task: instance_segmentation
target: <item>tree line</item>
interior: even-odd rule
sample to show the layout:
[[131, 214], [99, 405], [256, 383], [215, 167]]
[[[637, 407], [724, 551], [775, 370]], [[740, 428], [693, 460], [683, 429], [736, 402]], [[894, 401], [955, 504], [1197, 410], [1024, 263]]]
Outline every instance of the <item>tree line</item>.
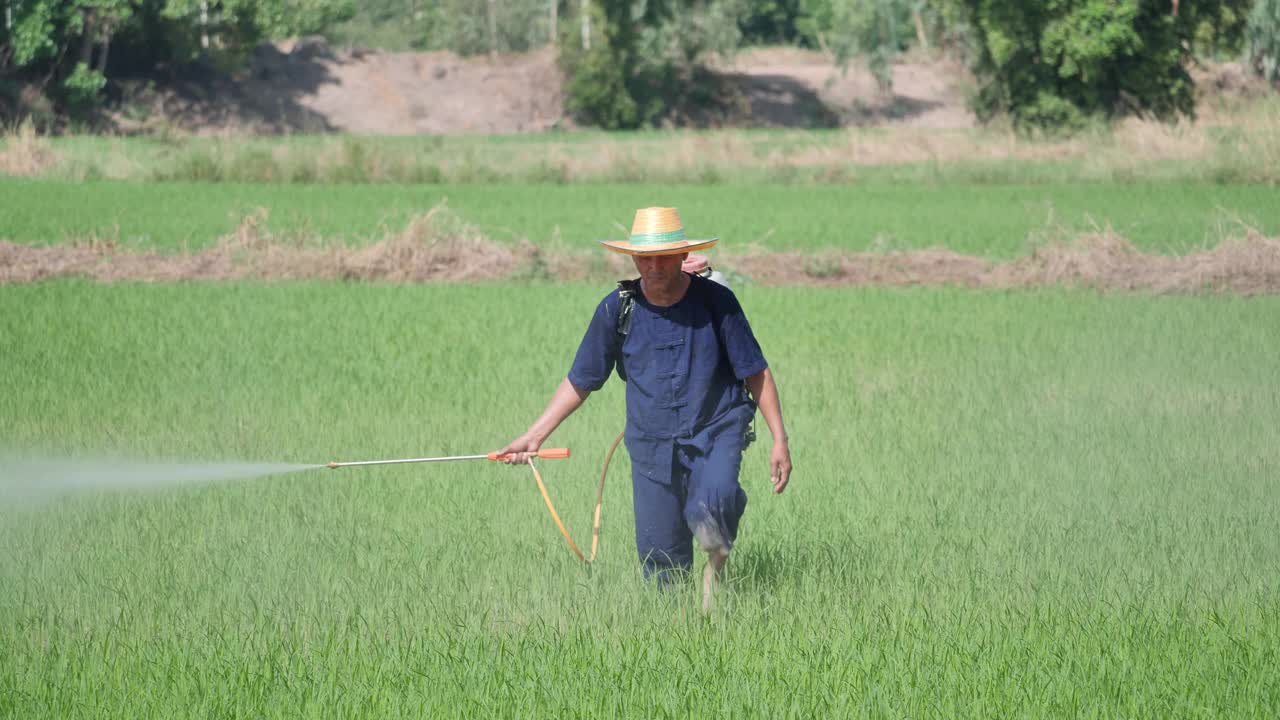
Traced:
[[825, 50], [838, 65], [864, 61], [886, 93], [892, 90], [891, 65], [901, 53], [917, 48], [946, 53], [969, 62], [979, 83], [972, 107], [982, 120], [1005, 116], [1022, 128], [1071, 128], [1096, 119], [1138, 113], [1168, 120], [1194, 112], [1194, 88], [1187, 67], [1198, 56], [1241, 58], [1266, 79], [1280, 83], [1280, 0], [773, 0], [362, 0], [202, 0], [0, 0], [0, 101], [23, 83], [37, 83], [68, 110], [93, 107], [110, 78], [201, 61], [227, 71], [243, 63], [256, 43], [299, 35], [322, 34], [339, 43], [396, 49], [449, 49], [463, 54], [520, 52], [555, 44], [566, 79], [568, 109], [584, 122], [611, 129], [643, 127], [675, 108], [716, 102], [716, 75], [706, 69], [708, 57], [726, 57], [745, 45], [782, 44]]
[[244, 63], [255, 46], [263, 41], [322, 32], [355, 15], [355, 0], [0, 0], [0, 101], [17, 94], [22, 84], [36, 84], [68, 112], [86, 111], [100, 102], [109, 77], [119, 75], [146, 75], [163, 69], [202, 61], [226, 72]]

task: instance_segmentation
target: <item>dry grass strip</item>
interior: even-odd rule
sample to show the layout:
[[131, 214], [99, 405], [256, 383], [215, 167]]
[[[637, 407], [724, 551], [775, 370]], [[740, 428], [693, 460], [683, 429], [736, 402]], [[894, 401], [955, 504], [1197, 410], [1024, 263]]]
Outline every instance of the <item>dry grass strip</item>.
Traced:
[[[478, 281], [528, 277], [556, 280], [611, 279], [635, 275], [626, 257], [610, 253], [578, 254], [545, 252], [529, 243], [497, 243], [440, 206], [412, 220], [404, 230], [364, 247], [309, 246], [306, 242], [273, 236], [264, 230], [265, 211], [247, 216], [236, 231], [208, 249], [192, 253], [168, 254], [124, 248], [112, 241], [92, 240], [40, 247], [0, 241], [0, 284], [23, 283], [63, 277], [87, 277], [103, 282], [133, 281], [152, 282], [319, 279], [402, 283]], [[952, 286], [1005, 289], [1057, 286], [1160, 293], [1234, 293], [1247, 295], [1280, 293], [1280, 240], [1250, 230], [1211, 249], [1180, 256], [1144, 253], [1108, 228], [1041, 245], [1028, 255], [1005, 263], [939, 249], [878, 253], [829, 252], [818, 254], [754, 252], [716, 257], [716, 264], [764, 285], [881, 286]]]
[[56, 165], [58, 158], [52, 150], [48, 141], [38, 135], [34, 127], [29, 121], [0, 138], [0, 174], [21, 177], [41, 177]]
[[1251, 229], [1241, 238], [1227, 240], [1212, 249], [1180, 256], [1169, 256], [1142, 252], [1130, 242], [1110, 230], [1080, 235], [1070, 242], [1041, 245], [1026, 257], [1000, 262], [938, 249], [886, 253], [828, 253], [816, 255], [760, 253], [732, 259], [735, 270], [763, 284], [798, 284], [884, 286], [951, 285], [975, 288], [1006, 289], [1056, 286], [1118, 291], [1143, 291], [1157, 293], [1233, 293], [1247, 295], [1280, 293], [1280, 238], [1268, 238]]

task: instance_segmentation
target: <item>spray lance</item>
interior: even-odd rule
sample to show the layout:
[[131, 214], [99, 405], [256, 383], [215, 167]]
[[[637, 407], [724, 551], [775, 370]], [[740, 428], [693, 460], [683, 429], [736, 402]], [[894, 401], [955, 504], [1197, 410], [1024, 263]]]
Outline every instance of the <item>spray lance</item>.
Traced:
[[[579, 559], [588, 564], [593, 563], [597, 555], [599, 544], [604, 484], [612, 457], [624, 437], [625, 432], [618, 435], [606, 454], [599, 481], [593, 523], [593, 536], [590, 557], [585, 556], [572, 539], [557, 512], [539, 472], [531, 458], [529, 465], [551, 516], [570, 548]], [[509, 456], [492, 452], [480, 455], [346, 462], [330, 462], [326, 467], [333, 469], [356, 466], [487, 459], [497, 461], [506, 460]], [[630, 309], [639, 286], [639, 280], [620, 283], [619, 333], [626, 336], [630, 326]], [[689, 271], [729, 288], [727, 280], [722, 273], [713, 270], [703, 257], [700, 265], [695, 262]], [[563, 459], [571, 456], [568, 448], [538, 450], [536, 457], [542, 459]], [[748, 445], [755, 440], [754, 420], [745, 440]]]
[[[330, 462], [325, 467], [332, 469], [346, 467], [397, 464], [436, 462], [487, 459], [495, 461], [505, 460], [510, 456], [500, 455], [496, 452], [491, 452], [487, 454], [437, 457], [343, 462]], [[541, 449], [536, 453], [536, 457], [544, 459], [564, 459], [570, 457], [570, 450], [566, 448]]]
[[[604, 484], [610, 460], [624, 435], [620, 434], [609, 449], [600, 478], [594, 515], [593, 537], [590, 556], [588, 557], [578, 548], [558, 514], [540, 474], [531, 457], [528, 463], [551, 516], [573, 553], [583, 562], [589, 564], [595, 561], [598, 549]], [[511, 456], [494, 452], [485, 454], [401, 459], [340, 462], [331, 462], [324, 466], [330, 469], [364, 466], [454, 461], [477, 460], [505, 461]], [[570, 450], [566, 448], [540, 449], [532, 456], [541, 459], [565, 459], [570, 457]]]

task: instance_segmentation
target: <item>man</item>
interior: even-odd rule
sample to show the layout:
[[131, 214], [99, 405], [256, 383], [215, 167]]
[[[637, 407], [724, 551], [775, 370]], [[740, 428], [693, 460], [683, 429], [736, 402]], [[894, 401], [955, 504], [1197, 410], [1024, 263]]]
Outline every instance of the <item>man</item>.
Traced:
[[734, 543], [748, 497], [737, 482], [742, 455], [757, 405], [774, 439], [769, 462], [774, 493], [783, 492], [793, 469], [775, 381], [738, 301], [730, 289], [681, 269], [690, 251], [712, 247], [718, 240], [687, 240], [675, 208], [638, 209], [629, 241], [600, 241], [610, 250], [631, 255], [640, 276], [638, 284], [623, 283], [600, 302], [576, 354], [572, 368], [541, 415], [525, 433], [500, 450], [513, 463], [525, 463], [555, 429], [607, 380], [614, 369], [627, 384], [626, 444], [631, 458], [637, 547], [646, 575], [666, 584], [672, 572], [691, 570], [694, 537], [708, 557], [703, 584], [703, 609], [709, 609]]

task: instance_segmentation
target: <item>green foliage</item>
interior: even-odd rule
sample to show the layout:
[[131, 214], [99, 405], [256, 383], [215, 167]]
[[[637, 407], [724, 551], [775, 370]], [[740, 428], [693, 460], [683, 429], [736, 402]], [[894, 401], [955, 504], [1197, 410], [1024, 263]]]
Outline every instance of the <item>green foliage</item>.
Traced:
[[[498, 51], [531, 49], [545, 44], [549, 35], [549, 0], [500, 0], [490, 6], [487, 0], [364, 0], [351, 20], [333, 28], [327, 33], [334, 42], [395, 50], [419, 49], [448, 49], [464, 53], [489, 51], [488, 14], [491, 6], [495, 12]], [[848, 30], [837, 24], [837, 7], [844, 16], [841, 21], [860, 15], [885, 13], [866, 0], [750, 0], [716, 1], [632, 0], [630, 5], [643, 24], [691, 10], [700, 20], [684, 34], [696, 36], [711, 28], [713, 35], [737, 37], [733, 44], [792, 44], [812, 48], [830, 49]], [[956, 10], [955, 0], [894, 0], [894, 5], [905, 9], [906, 24], [901, 25], [909, 43], [912, 36], [911, 12], [919, 13], [930, 41], [945, 45], [949, 36], [963, 30], [964, 20]], [[559, 33], [570, 32], [580, 40], [580, 29], [574, 24], [581, 9], [581, 0], [558, 0]], [[591, 2], [600, 9], [615, 1]], [[724, 46], [723, 40], [711, 40], [711, 46]]]
[[[216, 61], [227, 58], [232, 64], [241, 61], [259, 42], [319, 33], [333, 24], [350, 18], [354, 12], [354, 0], [223, 0], [208, 3], [208, 22], [202, 22], [201, 0], [164, 0], [153, 23], [165, 22], [163, 36], [153, 30], [145, 36], [165, 49], [172, 60], [187, 61], [205, 55]], [[209, 48], [204, 47], [203, 36], [208, 36]]]
[[149, 70], [159, 64], [181, 64], [205, 55], [216, 64], [235, 64], [261, 41], [315, 33], [351, 15], [354, 0], [211, 0], [203, 7], [198, 0], [10, 0], [6, 3], [13, 20], [11, 33], [0, 30], [0, 81], [7, 75], [39, 78], [53, 82], [54, 93], [68, 109], [79, 112], [91, 110], [105, 85], [112, 59], [123, 57], [127, 66]]
[[[246, 45], [265, 39], [274, 39], [318, 33], [334, 23], [347, 19], [354, 13], [354, 3], [350, 0], [220, 0], [208, 4], [209, 19], [207, 29], [222, 45]], [[201, 0], [165, 0], [160, 13], [166, 18], [183, 20], [192, 30], [201, 31]]]
[[842, 63], [854, 55], [878, 55], [867, 58], [879, 66], [899, 51], [918, 41], [917, 32], [923, 31], [925, 43], [959, 50], [966, 30], [964, 17], [954, 0], [746, 0], [746, 10], [740, 23], [745, 42], [752, 44], [772, 44], [783, 43], [835, 52]]
[[63, 82], [66, 100], [74, 112], [81, 113], [85, 112], [91, 108], [98, 94], [106, 84], [106, 77], [99, 71], [91, 69], [83, 63], [78, 63], [73, 70]]
[[597, 3], [591, 3], [587, 9], [587, 24], [590, 46], [585, 48], [580, 28], [583, 24], [581, 15], [576, 16], [562, 29], [559, 60], [566, 73], [565, 100], [566, 110], [585, 123], [610, 130], [638, 127], [643, 121], [640, 105], [627, 82], [628, 69], [619, 59], [630, 59], [630, 53], [625, 53], [617, 26], [609, 23], [604, 11]]
[[55, 28], [54, 16], [57, 3], [53, 0], [33, 0], [35, 1], [17, 6], [11, 36], [5, 38], [10, 47], [11, 62], [20, 67], [53, 54], [57, 49], [54, 32]]
[[787, 42], [831, 52], [842, 69], [855, 57], [864, 58], [884, 93], [892, 89], [891, 65], [899, 54], [915, 44], [936, 45], [961, 55], [965, 55], [967, 26], [955, 0], [748, 0], [741, 24], [744, 37], [748, 42]]
[[[356, 14], [350, 21], [335, 26], [326, 33], [335, 43], [393, 50], [449, 50], [465, 55], [493, 52], [522, 52], [551, 44], [550, 0], [501, 0], [491, 3], [486, 0], [369, 0], [361, 3]], [[567, 0], [557, 0], [563, 6]]]
[[827, 49], [827, 37], [832, 26], [833, 8], [833, 0], [800, 0], [800, 7], [795, 19], [795, 32], [802, 45], [813, 48]]
[[[489, 52], [523, 52], [549, 44], [551, 37], [547, 0], [501, 0], [491, 3], [484, 0], [439, 0], [431, 16], [432, 22], [422, 47], [436, 49], [449, 49], [465, 55]], [[493, 15], [490, 26], [490, 11]]]
[[1259, 75], [1273, 83], [1280, 83], [1280, 0], [1257, 0], [1248, 18], [1248, 49], [1250, 64]]
[[981, 84], [974, 108], [984, 121], [1007, 112], [1020, 129], [1078, 128], [1090, 118], [1109, 118], [1125, 114], [1148, 114], [1166, 120], [1194, 113], [1193, 82], [1185, 69], [1197, 37], [1206, 27], [1218, 29], [1209, 34], [1230, 43], [1234, 26], [1220, 22], [1228, 10], [1237, 9], [1245, 1], [1184, 0], [1177, 5], [1177, 15], [1164, 0], [1057, 0], [1045, 3], [1026, 3], [1019, 0], [963, 0], [980, 46], [975, 69]]
[[855, 55], [865, 56], [870, 70], [877, 80], [883, 93], [892, 90], [891, 65], [895, 57], [908, 46], [914, 33], [912, 15], [916, 0], [832, 0], [831, 46], [838, 64], [845, 64]]
[[435, 26], [439, 12], [439, 4], [412, 0], [365, 0], [358, 4], [351, 18], [328, 29], [324, 33], [328, 40], [336, 45], [383, 49], [390, 51], [404, 51], [427, 46], [430, 30]]
[[7, 74], [14, 76], [41, 75], [47, 81], [54, 81], [53, 93], [68, 108], [78, 113], [88, 110], [105, 84], [106, 44], [119, 27], [130, 22], [135, 12], [129, 0], [34, 0], [20, 3], [10, 0], [5, 6], [7, 21], [13, 22], [8, 33], [0, 29], [0, 81]]
[[809, 6], [813, 4], [812, 0], [749, 0], [740, 24], [743, 40], [750, 44], [805, 44], [808, 39], [799, 30], [800, 26], [812, 23]]
[[585, 26], [581, 10], [572, 14], [560, 34], [560, 63], [568, 78], [566, 105], [580, 120], [609, 129], [634, 128], [655, 122], [663, 112], [677, 114], [690, 107], [706, 108], [716, 103], [715, 93], [701, 65], [707, 55], [729, 56], [736, 50], [742, 37], [737, 25], [745, 6], [741, 0], [593, 0], [587, 5]]
[[1201, 3], [1192, 11], [1196, 12], [1197, 26], [1194, 34], [1193, 47], [1197, 54], [1214, 59], [1237, 59], [1245, 50], [1245, 33], [1249, 10], [1256, 0], [1208, 0]]

